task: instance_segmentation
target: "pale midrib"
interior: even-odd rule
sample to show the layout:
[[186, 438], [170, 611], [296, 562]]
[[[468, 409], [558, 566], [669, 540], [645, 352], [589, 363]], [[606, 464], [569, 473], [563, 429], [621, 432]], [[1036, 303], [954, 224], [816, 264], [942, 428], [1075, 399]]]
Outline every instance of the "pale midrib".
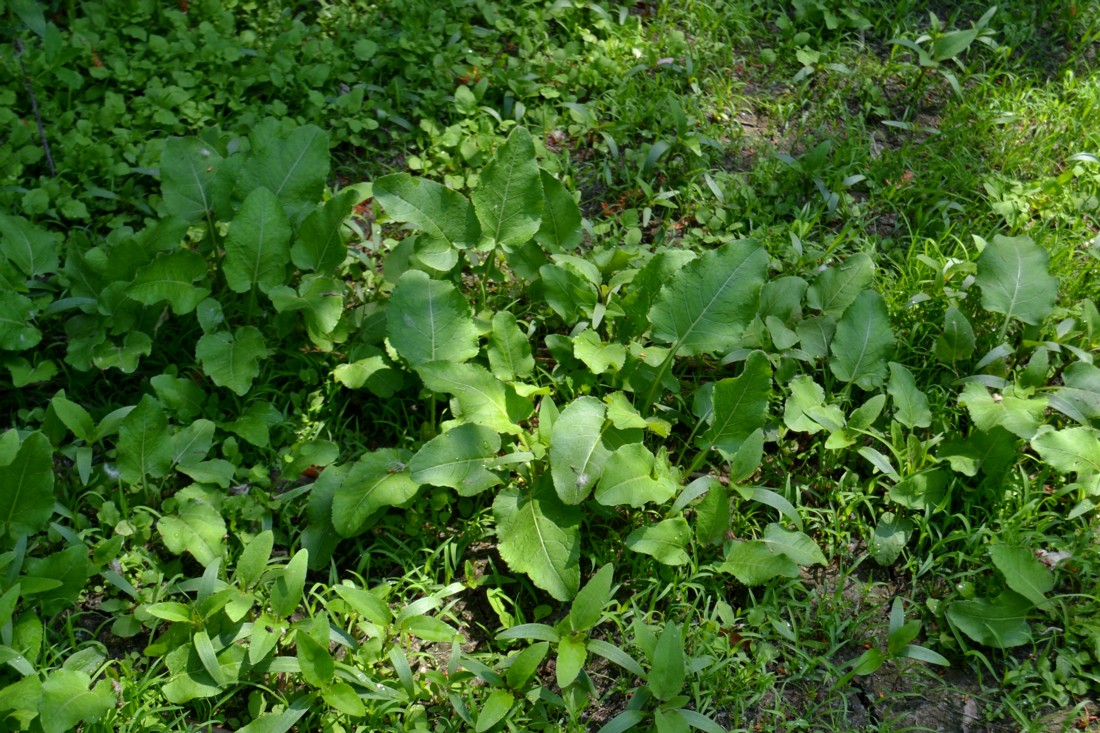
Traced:
[[695, 330], [699, 322], [703, 321], [705, 316], [709, 313], [713, 305], [720, 297], [726, 293], [730, 283], [747, 264], [755, 253], [754, 250], [738, 264], [704, 307], [699, 316], [694, 319], [683, 335], [678, 338], [672, 350], [672, 354], [675, 355], [686, 340]]
[[539, 545], [551, 569], [557, 577], [559, 582], [564, 587], [568, 587], [564, 578], [558, 570], [547, 548], [547, 542], [544, 536], [543, 531], [539, 523], [539, 514], [535, 510], [535, 505], [533, 497], [529, 502], [531, 506], [532, 523], [535, 529], [538, 539]]
[[316, 133], [301, 149], [297, 157], [294, 162], [287, 171], [282, 181], [274, 192], [277, 198], [282, 191], [288, 180], [289, 181], [302, 159], [311, 147], [313, 142], [316, 137]]

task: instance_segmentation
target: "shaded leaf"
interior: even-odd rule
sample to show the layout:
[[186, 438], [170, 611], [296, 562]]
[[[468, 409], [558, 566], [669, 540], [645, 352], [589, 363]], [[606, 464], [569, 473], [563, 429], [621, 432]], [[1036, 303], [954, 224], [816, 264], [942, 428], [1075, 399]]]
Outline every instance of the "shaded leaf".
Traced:
[[884, 300], [877, 292], [867, 290], [860, 293], [844, 313], [837, 325], [836, 333], [830, 345], [832, 356], [829, 361], [830, 369], [837, 378], [846, 383], [854, 383], [867, 391], [882, 386], [885, 380], [887, 359], [894, 347], [894, 338]]
[[947, 617], [953, 625], [974, 641], [984, 645], [1004, 649], [1027, 644], [1031, 639], [1031, 630], [1027, 622], [1027, 615], [1033, 605], [1028, 599], [1012, 591], [1006, 591], [993, 600], [982, 598], [951, 603], [947, 609]]
[[529, 132], [524, 127], [516, 127], [480, 174], [478, 187], [473, 191], [471, 198], [484, 235], [502, 246], [516, 247], [531, 239], [540, 228], [543, 208], [543, 195], [540, 172], [536, 162], [533, 142]]
[[[49, 441], [41, 432], [35, 431], [25, 436], [14, 454], [8, 461], [0, 461], [0, 520], [6, 533], [11, 535], [32, 534], [43, 528], [53, 513], [54, 497], [53, 451]], [[4, 434], [18, 440], [18, 433], [12, 430]]]
[[850, 305], [871, 285], [874, 273], [874, 264], [870, 257], [863, 253], [857, 253], [838, 266], [825, 268], [816, 277], [806, 293], [806, 302], [809, 307], [819, 310], [823, 315], [841, 318]]
[[676, 516], [653, 525], [642, 527], [631, 532], [626, 539], [626, 546], [633, 551], [651, 556], [659, 562], [668, 565], [682, 565], [690, 562], [690, 557], [686, 550], [691, 538], [691, 530], [685, 518], [681, 516]]
[[268, 354], [265, 341], [260, 331], [252, 326], [245, 326], [232, 332], [224, 331], [202, 335], [196, 345], [196, 356], [202, 365], [204, 371], [217, 386], [228, 388], [240, 396], [246, 394], [260, 371], [260, 363]]
[[309, 214], [298, 229], [296, 240], [290, 250], [291, 259], [296, 267], [321, 273], [334, 271], [345, 259], [347, 251], [342, 232], [344, 222], [351, 213], [359, 197], [356, 189], [348, 189], [339, 193]]
[[713, 398], [713, 421], [699, 443], [704, 449], [715, 446], [728, 461], [735, 454], [747, 438], [764, 425], [767, 415], [772, 375], [770, 363], [766, 355], [760, 351], [754, 351], [749, 355], [741, 375], [735, 378], [721, 380], [715, 384]]
[[540, 169], [540, 177], [544, 201], [541, 224], [534, 238], [542, 247], [551, 252], [575, 249], [581, 242], [581, 212], [574, 198], [556, 178], [548, 172]]
[[120, 424], [117, 463], [121, 478], [129, 484], [142, 484], [150, 478], [163, 478], [171, 468], [173, 460], [172, 442], [168, 430], [168, 422], [162, 407], [152, 396], [146, 395]]
[[395, 449], [382, 449], [362, 456], [351, 468], [333, 496], [332, 518], [333, 526], [342, 537], [351, 537], [365, 530], [370, 519], [381, 510], [388, 507], [403, 505], [416, 495], [420, 485], [409, 476], [407, 465], [412, 456], [411, 452]]
[[896, 410], [895, 417], [899, 422], [908, 427], [929, 427], [931, 423], [931, 415], [927, 396], [919, 390], [912, 374], [905, 366], [891, 361], [888, 365], [890, 370], [890, 377], [887, 390], [893, 400]]
[[244, 293], [257, 286], [264, 293], [283, 283], [286, 277], [286, 268], [290, 261], [290, 249], [291, 227], [282, 208], [273, 193], [265, 188], [257, 188], [247, 196], [230, 225], [225, 242], [225, 255], [222, 265], [223, 273], [229, 288], [235, 292]]

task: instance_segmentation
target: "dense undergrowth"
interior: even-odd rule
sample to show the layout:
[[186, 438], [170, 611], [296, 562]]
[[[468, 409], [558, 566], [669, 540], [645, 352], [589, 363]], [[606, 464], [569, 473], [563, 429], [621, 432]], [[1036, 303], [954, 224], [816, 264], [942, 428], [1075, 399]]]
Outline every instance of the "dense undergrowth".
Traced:
[[1100, 501], [1098, 240], [1100, 80], [1090, 75], [1100, 35], [1100, 9], [1092, 2], [928, 5], [920, 2], [496, 3], [485, 0], [296, 3], [132, 2], [47, 3], [10, 0], [4, 12], [0, 205], [0, 708], [4, 729], [55, 731], [689, 730], [1061, 729], [1087, 726], [1100, 685], [1096, 504]]

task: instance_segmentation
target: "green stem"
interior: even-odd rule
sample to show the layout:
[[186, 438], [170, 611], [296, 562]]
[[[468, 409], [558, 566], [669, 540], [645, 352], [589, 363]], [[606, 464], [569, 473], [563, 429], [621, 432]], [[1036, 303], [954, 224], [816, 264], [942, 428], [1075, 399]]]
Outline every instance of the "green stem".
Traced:
[[656, 376], [642, 406], [643, 412], [648, 412], [653, 403], [664, 376], [675, 357], [678, 350], [682, 343], [679, 339], [673, 346], [668, 355], [659, 366]]

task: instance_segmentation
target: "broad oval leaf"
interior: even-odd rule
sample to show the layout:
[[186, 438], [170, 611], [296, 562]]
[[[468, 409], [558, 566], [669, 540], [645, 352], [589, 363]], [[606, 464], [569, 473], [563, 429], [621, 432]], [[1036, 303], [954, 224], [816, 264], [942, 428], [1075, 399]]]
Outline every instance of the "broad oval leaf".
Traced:
[[896, 409], [894, 417], [902, 424], [910, 428], [919, 427], [929, 427], [931, 423], [931, 414], [927, 397], [917, 386], [912, 372], [904, 366], [895, 362], [889, 362], [890, 378], [887, 388]]
[[423, 271], [409, 270], [402, 275], [394, 288], [387, 309], [389, 339], [395, 350], [411, 364], [417, 366], [436, 361], [464, 362], [478, 354], [478, 331], [470, 315], [469, 306], [461, 294], [448, 282], [433, 280]]
[[150, 478], [163, 478], [171, 468], [173, 457], [172, 442], [169, 436], [167, 418], [161, 405], [151, 395], [146, 395], [120, 424], [117, 454], [117, 464], [122, 480], [132, 484], [142, 484]]
[[[12, 459], [0, 467], [0, 521], [7, 533], [12, 535], [31, 534], [43, 528], [53, 513], [54, 496], [53, 452], [49, 441], [43, 433], [36, 431], [26, 436]], [[16, 432], [10, 431], [4, 435], [17, 436]]]
[[982, 598], [951, 603], [947, 609], [947, 617], [953, 625], [973, 640], [984, 645], [1003, 649], [1022, 645], [1031, 641], [1031, 631], [1026, 618], [1033, 605], [1029, 600], [1013, 591], [1006, 591], [993, 600]]
[[679, 626], [672, 622], [667, 622], [654, 648], [651, 669], [647, 678], [648, 687], [658, 700], [667, 701], [681, 693], [686, 677], [686, 662], [682, 635]]
[[529, 417], [533, 409], [532, 403], [527, 399], [519, 396], [512, 387], [501, 382], [480, 365], [439, 361], [423, 364], [417, 369], [426, 387], [432, 391], [452, 395], [451, 408], [456, 418], [464, 422], [481, 424], [499, 433], [519, 434], [523, 430], [517, 423]]
[[56, 272], [59, 264], [58, 247], [58, 239], [56, 235], [33, 224], [23, 217], [0, 214], [0, 253], [8, 259], [28, 279], [36, 278]]
[[0, 349], [12, 351], [23, 351], [38, 345], [42, 339], [42, 332], [31, 323], [35, 313], [35, 308], [32, 300], [20, 294], [8, 291], [0, 291]]
[[418, 484], [428, 484], [453, 488], [462, 496], [472, 496], [482, 492], [501, 482], [500, 477], [486, 468], [496, 459], [501, 446], [500, 435], [490, 428], [475, 424], [462, 424], [430, 440], [412, 458], [409, 465], [411, 479]]
[[540, 227], [535, 235], [535, 239], [546, 251], [555, 252], [575, 249], [581, 242], [581, 212], [574, 198], [556, 178], [548, 172], [540, 169], [541, 182], [544, 200], [542, 219]]
[[494, 314], [492, 321], [492, 330], [486, 349], [492, 373], [500, 380], [508, 382], [520, 377], [527, 377], [533, 372], [534, 363], [529, 340], [518, 327], [515, 315], [503, 309]]
[[264, 294], [285, 281], [286, 267], [290, 261], [290, 250], [291, 226], [274, 193], [265, 188], [257, 188], [247, 196], [230, 225], [225, 244], [225, 255], [222, 266], [224, 276], [229, 287], [233, 292], [244, 293], [257, 286]]
[[720, 567], [722, 571], [731, 573], [742, 583], [749, 586], [761, 584], [775, 577], [799, 577], [798, 565], [786, 555], [772, 552], [766, 543], [756, 540], [734, 542], [727, 553], [725, 560]]
[[555, 490], [564, 503], [574, 505], [581, 503], [590, 493], [600, 478], [604, 464], [610, 455], [610, 450], [604, 445], [603, 436], [606, 424], [604, 403], [593, 397], [582, 397], [575, 400], [563, 409], [555, 422], [551, 437], [550, 454], [551, 471]]
[[704, 450], [716, 447], [728, 461], [735, 454], [748, 437], [763, 426], [766, 420], [772, 377], [770, 362], [762, 351], [754, 351], [749, 355], [741, 375], [735, 378], [721, 380], [715, 384], [712, 400], [713, 408], [713, 421], [699, 443]]
[[885, 302], [877, 292], [866, 290], [859, 294], [845, 312], [837, 325], [836, 333], [830, 345], [832, 356], [829, 363], [831, 371], [837, 378], [846, 383], [853, 383], [867, 391], [882, 386], [885, 380], [887, 360], [893, 349], [895, 341], [890, 325]]
[[309, 551], [303, 548], [298, 550], [287, 564], [282, 573], [271, 587], [269, 596], [272, 612], [276, 618], [287, 618], [295, 611], [302, 597], [304, 589], [309, 557]]
[[539, 169], [536, 163], [534, 145], [530, 134], [524, 127], [516, 127], [480, 174], [478, 187], [473, 191], [471, 198], [484, 235], [499, 245], [515, 247], [531, 239], [540, 228], [543, 208], [543, 194]]
[[993, 563], [1004, 576], [1007, 586], [1039, 607], [1045, 607], [1049, 604], [1046, 596], [1054, 587], [1054, 575], [1028, 548], [1003, 544], [991, 545], [989, 552]]
[[1034, 325], [1038, 324], [1053, 312], [1058, 290], [1058, 280], [1048, 273], [1048, 256], [1045, 250], [1035, 244], [1030, 237], [1007, 237], [998, 234], [984, 249], [977, 262], [976, 284], [982, 289], [982, 308]]
[[671, 481], [654, 477], [654, 455], [641, 443], [630, 443], [615, 450], [609, 457], [604, 465], [595, 494], [596, 501], [606, 506], [625, 505], [640, 507], [650, 502], [663, 503], [672, 497], [677, 487]]
[[580, 516], [576, 509], [565, 506], [545, 484], [530, 494], [524, 494], [512, 489], [503, 490], [494, 501], [493, 510], [497, 525], [498, 549], [502, 558], [513, 570], [527, 574], [534, 583], [559, 601], [566, 602], [573, 598], [579, 586]]
[[871, 285], [874, 273], [874, 263], [866, 253], [857, 253], [838, 266], [826, 268], [818, 274], [806, 293], [806, 301], [809, 306], [818, 310], [824, 315], [840, 318], [861, 293]]
[[207, 143], [196, 138], [170, 138], [164, 142], [160, 165], [164, 209], [170, 214], [191, 222], [201, 219], [216, 208], [216, 177], [223, 161], [222, 156]]
[[407, 465], [412, 456], [408, 451], [393, 449], [384, 449], [363, 455], [351, 468], [333, 496], [332, 513], [333, 526], [342, 537], [350, 537], [364, 531], [371, 517], [386, 507], [403, 505], [414, 497], [420, 485], [409, 476]]
[[268, 188], [294, 221], [299, 221], [321, 197], [329, 170], [328, 134], [313, 124], [297, 128], [284, 137], [267, 133], [260, 139], [256, 131], [252, 135], [253, 150], [242, 170], [241, 183], [243, 190], [251, 191], [256, 188]]
[[671, 282], [662, 289], [649, 313], [653, 339], [673, 344], [673, 351], [678, 354], [710, 353], [731, 348], [757, 310], [759, 292], [766, 273], [767, 255], [764, 249], [751, 240], [741, 240], [711, 251], [679, 270]]
[[1095, 429], [1088, 427], [1076, 427], [1060, 430], [1045, 430], [1030, 440], [1031, 445], [1039, 454], [1045, 462], [1061, 473], [1076, 473], [1080, 476], [1087, 475], [1100, 474], [1100, 440]]
[[373, 185], [373, 195], [392, 220], [413, 224], [430, 239], [443, 242], [458, 249], [463, 249], [476, 246], [480, 240], [481, 230], [477, 217], [469, 201], [460, 193], [428, 179], [415, 178], [405, 173], [398, 173], [378, 178]]
[[355, 189], [346, 189], [310, 213], [302, 223], [298, 230], [295, 244], [290, 248], [290, 255], [294, 265], [304, 270], [311, 270], [321, 273], [331, 273], [344, 261], [347, 251], [342, 232], [344, 222], [351, 213], [358, 200], [359, 194]]

